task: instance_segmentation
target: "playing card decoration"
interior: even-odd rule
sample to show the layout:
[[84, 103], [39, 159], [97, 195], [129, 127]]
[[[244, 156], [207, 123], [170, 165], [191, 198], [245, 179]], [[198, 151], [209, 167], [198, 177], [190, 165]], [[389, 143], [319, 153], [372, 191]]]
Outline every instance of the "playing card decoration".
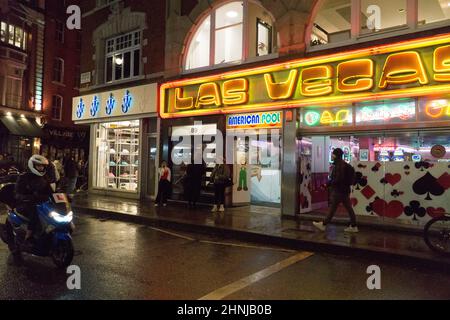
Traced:
[[411, 201], [409, 205], [410, 206], [405, 207], [404, 211], [407, 216], [413, 216], [413, 220], [417, 220], [417, 216], [422, 217], [424, 217], [426, 214], [426, 209], [422, 207], [421, 206], [419, 201]]
[[311, 181], [311, 157], [306, 156], [302, 155], [300, 159], [300, 193], [299, 197], [300, 207], [300, 214], [307, 213], [312, 211], [312, 199], [311, 192], [312, 188]]
[[378, 172], [381, 166], [381, 163], [377, 162], [372, 168], [371, 170], [374, 172]]
[[437, 181], [442, 187], [446, 190], [450, 189], [450, 174], [446, 172], [440, 176]]
[[433, 217], [441, 215], [445, 212], [450, 212], [450, 172], [448, 163], [412, 162], [365, 162], [353, 163], [356, 172], [356, 182], [352, 192], [351, 198], [357, 201], [352, 202], [356, 214], [361, 215], [375, 216], [405, 220], [411, 220], [423, 224]]
[[383, 199], [381, 199], [377, 197], [374, 202], [370, 204], [370, 208], [379, 216], [382, 217], [397, 218], [402, 215], [404, 208], [403, 204], [399, 201], [394, 200], [388, 203]]
[[428, 207], [426, 210], [427, 213], [430, 217], [435, 218], [440, 217], [444, 215], [445, 215], [445, 209], [443, 208], [438, 208]]
[[391, 197], [392, 196], [396, 198], [404, 194], [405, 193], [397, 190], [393, 190], [391, 193]]
[[361, 187], [365, 187], [367, 184], [367, 178], [363, 176], [364, 175], [360, 172], [356, 172], [355, 175], [355, 181], [353, 185], [356, 186], [356, 190], [360, 190]]
[[424, 175], [424, 176], [416, 181], [413, 186], [413, 190], [416, 194], [421, 195], [427, 194], [425, 195], [427, 195], [425, 199], [426, 200], [433, 200], [431, 199], [430, 194], [435, 195], [433, 196], [438, 196], [442, 195], [445, 191], [445, 190], [435, 177], [428, 172]]
[[431, 164], [427, 162], [419, 161], [421, 162], [416, 162], [415, 165], [416, 168], [422, 170], [420, 171], [424, 171], [426, 169], [430, 168]]

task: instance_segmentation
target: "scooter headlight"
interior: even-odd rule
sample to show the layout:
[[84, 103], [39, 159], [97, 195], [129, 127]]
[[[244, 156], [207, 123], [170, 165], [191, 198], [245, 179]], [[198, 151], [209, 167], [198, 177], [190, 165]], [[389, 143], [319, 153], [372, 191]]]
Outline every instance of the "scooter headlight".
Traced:
[[71, 211], [66, 215], [62, 215], [54, 211], [53, 211], [49, 213], [49, 216], [57, 222], [60, 223], [68, 223], [72, 222], [73, 218], [73, 212]]

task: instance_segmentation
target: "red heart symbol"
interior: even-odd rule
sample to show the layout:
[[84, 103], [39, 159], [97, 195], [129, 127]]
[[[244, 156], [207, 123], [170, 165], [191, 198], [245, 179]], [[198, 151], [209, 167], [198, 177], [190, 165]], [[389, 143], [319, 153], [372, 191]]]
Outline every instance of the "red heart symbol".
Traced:
[[401, 175], [399, 174], [395, 174], [393, 175], [389, 173], [388, 172], [385, 176], [385, 180], [390, 184], [393, 186], [398, 183], [401, 179]]
[[399, 201], [396, 200], [392, 201], [388, 204], [385, 200], [381, 199], [376, 199], [373, 204], [372, 207], [375, 213], [380, 216], [391, 218], [397, 218], [402, 215], [404, 208], [403, 204]]
[[404, 209], [404, 205], [400, 201], [394, 200], [389, 203], [386, 208], [385, 216], [389, 218], [397, 218], [403, 214]]
[[440, 217], [444, 215], [445, 215], [445, 209], [443, 208], [437, 208], [429, 207], [425, 210], [427, 210], [428, 215], [432, 217], [433, 218]]
[[372, 208], [375, 213], [380, 216], [384, 216], [385, 210], [385, 209], [387, 205], [386, 201], [382, 199], [376, 199], [372, 204]]
[[358, 204], [358, 200], [355, 198], [351, 198], [351, 202], [353, 207], [354, 207]]
[[450, 174], [449, 174], [446, 172], [438, 178], [437, 182], [446, 190], [450, 188]]

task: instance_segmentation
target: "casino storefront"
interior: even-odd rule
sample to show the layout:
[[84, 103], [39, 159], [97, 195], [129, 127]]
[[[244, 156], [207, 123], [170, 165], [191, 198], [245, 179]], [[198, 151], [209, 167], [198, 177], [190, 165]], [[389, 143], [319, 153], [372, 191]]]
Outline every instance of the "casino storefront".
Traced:
[[[450, 211], [450, 35], [443, 35], [317, 57], [306, 58], [248, 69], [165, 83], [160, 88], [160, 112], [165, 127], [163, 156], [169, 158], [175, 148], [184, 148], [170, 141], [174, 131], [180, 130], [197, 135], [215, 135], [219, 129], [224, 141], [231, 134], [234, 181], [231, 204], [251, 203], [278, 204], [283, 215], [324, 215], [328, 206], [326, 183], [330, 166], [330, 154], [334, 148], [341, 147], [345, 153], [345, 160], [353, 164], [357, 173], [357, 180], [353, 188], [352, 201], [358, 215], [391, 223], [421, 224], [433, 217]], [[248, 181], [253, 188], [258, 180], [267, 188], [275, 187], [276, 191], [264, 189], [262, 198], [260, 187], [244, 196], [244, 184], [239, 181]], [[216, 148], [210, 139], [203, 147]], [[263, 117], [277, 120], [269, 123], [262, 121]]]

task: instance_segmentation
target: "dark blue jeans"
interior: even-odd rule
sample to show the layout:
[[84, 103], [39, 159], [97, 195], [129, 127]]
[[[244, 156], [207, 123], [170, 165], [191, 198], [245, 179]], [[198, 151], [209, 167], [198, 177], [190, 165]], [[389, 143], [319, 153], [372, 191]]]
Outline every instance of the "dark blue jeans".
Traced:
[[224, 205], [225, 199], [225, 184], [221, 183], [214, 183], [215, 195], [215, 204], [218, 205]]
[[328, 215], [324, 221], [324, 225], [326, 225], [330, 223], [335, 214], [339, 204], [342, 203], [346, 209], [349, 215], [350, 219], [350, 225], [354, 227], [355, 225], [356, 227], [356, 216], [351, 204], [350, 195], [349, 193], [342, 193], [334, 191], [331, 191], [330, 196], [330, 206]]

